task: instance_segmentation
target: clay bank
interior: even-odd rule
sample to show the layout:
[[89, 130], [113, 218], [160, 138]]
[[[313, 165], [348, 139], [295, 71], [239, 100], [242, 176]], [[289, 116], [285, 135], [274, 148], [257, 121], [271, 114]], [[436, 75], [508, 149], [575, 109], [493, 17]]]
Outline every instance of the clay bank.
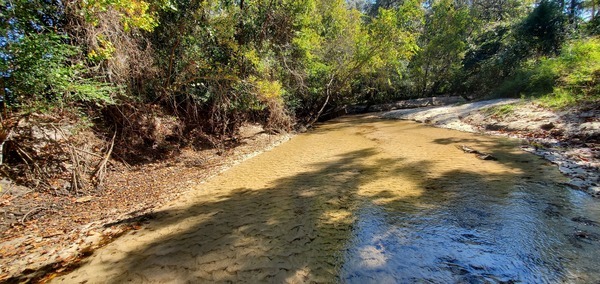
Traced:
[[[546, 283], [569, 282], [591, 283], [600, 281], [600, 273], [596, 265], [600, 260], [600, 201], [583, 192], [564, 186], [566, 179], [554, 165], [520, 149], [520, 143], [515, 140], [431, 127], [409, 121], [383, 120], [373, 116], [355, 116], [340, 118], [321, 125], [314, 130], [297, 136], [278, 147], [246, 161], [194, 188], [182, 199], [171, 203], [154, 213], [155, 218], [141, 229], [127, 234], [94, 253], [82, 266], [71, 273], [52, 279], [58, 283], [186, 283], [210, 282], [343, 283], [474, 283], [505, 282]], [[483, 160], [456, 147], [465, 146], [493, 156], [496, 160]]]

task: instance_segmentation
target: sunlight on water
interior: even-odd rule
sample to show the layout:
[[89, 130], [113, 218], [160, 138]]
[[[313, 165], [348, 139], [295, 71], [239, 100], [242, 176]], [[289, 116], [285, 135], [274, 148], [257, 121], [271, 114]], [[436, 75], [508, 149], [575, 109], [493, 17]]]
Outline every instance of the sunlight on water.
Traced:
[[[519, 150], [517, 141], [433, 128], [410, 122], [385, 120], [364, 116], [337, 119], [239, 165], [196, 188], [185, 198], [161, 210], [161, 217], [141, 230], [123, 237], [99, 251], [82, 267], [58, 281], [122, 282], [279, 282], [410, 283], [474, 283], [507, 282], [542, 283], [573, 282], [588, 283], [600, 280], [600, 271], [595, 267], [600, 261], [600, 208], [598, 200], [560, 186], [564, 179], [554, 167], [534, 156]], [[456, 145], [466, 145], [495, 156], [498, 161], [485, 161], [457, 149]]]

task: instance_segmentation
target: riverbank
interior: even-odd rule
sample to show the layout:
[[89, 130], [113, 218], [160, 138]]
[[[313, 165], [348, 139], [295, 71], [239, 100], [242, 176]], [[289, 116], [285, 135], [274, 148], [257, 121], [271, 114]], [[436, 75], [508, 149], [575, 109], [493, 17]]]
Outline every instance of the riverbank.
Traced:
[[[70, 273], [57, 276], [52, 283], [89, 283], [99, 281], [110, 283], [407, 283], [419, 282], [442, 283], [598, 283], [600, 276], [596, 267], [599, 260], [600, 219], [599, 200], [561, 185], [566, 180], [553, 165], [518, 149], [519, 141], [420, 125], [415, 122], [379, 119], [372, 114], [336, 118], [271, 150], [246, 161], [196, 187], [190, 194], [157, 210], [154, 219], [141, 229], [129, 233], [93, 253], [80, 267]], [[496, 161], [483, 160], [454, 148], [457, 143], [463, 143], [496, 157]]]
[[432, 125], [438, 127], [483, 134], [505, 136], [523, 140], [523, 150], [537, 155], [557, 165], [560, 171], [571, 179], [567, 186], [585, 191], [595, 196], [600, 196], [600, 108], [598, 104], [577, 107], [560, 111], [555, 111], [544, 108], [532, 102], [515, 99], [499, 99], [447, 106], [396, 110], [380, 113], [381, 118], [411, 120]]
[[[0, 282], [19, 282], [39, 279], [49, 272], [63, 272], [73, 268], [95, 250], [128, 231], [138, 229], [152, 219], [157, 218], [156, 209], [170, 201], [187, 196], [193, 191], [194, 186], [246, 159], [288, 140], [291, 136], [287, 134], [267, 134], [257, 125], [248, 125], [242, 128], [238, 147], [227, 149], [209, 149], [203, 150], [183, 149], [179, 155], [161, 161], [134, 166], [130, 166], [117, 162], [111, 163], [110, 171], [105, 188], [97, 194], [67, 198], [63, 196], [49, 196], [10, 184], [2, 184], [2, 209], [6, 217], [17, 209], [22, 215], [14, 216], [14, 221], [6, 227], [0, 241]], [[558, 165], [560, 170], [571, 177], [570, 187], [598, 194], [598, 109], [567, 111], [556, 113], [519, 100], [493, 100], [452, 106], [415, 108], [382, 113], [380, 117], [407, 119], [462, 131], [507, 136], [524, 139], [523, 149], [542, 156]]]
[[237, 147], [199, 150], [193, 149], [182, 149], [177, 156], [155, 162], [137, 165], [128, 165], [119, 161], [112, 161], [103, 189], [93, 194], [72, 197], [58, 196], [44, 192], [38, 192], [3, 180], [0, 205], [3, 215], [1, 224], [3, 232], [0, 238], [0, 283], [40, 282], [48, 273], [68, 271], [96, 249], [109, 243], [114, 239], [129, 231], [139, 229], [141, 225], [156, 217], [154, 212], [166, 203], [190, 195], [194, 186], [225, 170], [262, 152], [267, 151], [289, 139], [292, 134], [271, 134], [264, 131], [259, 125], [250, 124], [241, 127]]

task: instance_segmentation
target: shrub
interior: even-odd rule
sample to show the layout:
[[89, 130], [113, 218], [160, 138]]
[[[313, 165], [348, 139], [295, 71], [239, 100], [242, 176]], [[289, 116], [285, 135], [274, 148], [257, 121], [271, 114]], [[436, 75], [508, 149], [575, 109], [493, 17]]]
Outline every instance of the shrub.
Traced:
[[598, 101], [600, 97], [600, 89], [598, 84], [600, 80], [600, 38], [595, 37], [586, 39], [575, 40], [565, 45], [558, 56], [527, 61], [510, 79], [506, 80], [494, 91], [497, 96], [526, 96], [539, 98], [541, 103], [550, 107], [564, 107], [585, 101]]
[[53, 106], [60, 106], [74, 102], [86, 102], [100, 104], [109, 104], [114, 102], [112, 96], [117, 89], [84, 77], [85, 67], [70, 60], [78, 51], [75, 47], [66, 44], [67, 37], [51, 32], [50, 33], [30, 34], [24, 36], [15, 42], [5, 46], [2, 52], [6, 55], [0, 63], [0, 71], [4, 76], [6, 83], [9, 106], [14, 108], [33, 107], [33, 110], [46, 109]]

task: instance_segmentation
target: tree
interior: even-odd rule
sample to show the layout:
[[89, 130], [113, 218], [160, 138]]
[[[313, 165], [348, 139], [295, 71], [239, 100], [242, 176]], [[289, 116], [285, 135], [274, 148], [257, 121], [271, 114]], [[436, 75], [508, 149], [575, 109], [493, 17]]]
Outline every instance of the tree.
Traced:
[[517, 29], [517, 38], [523, 41], [535, 52], [541, 55], [554, 55], [558, 54], [563, 43], [566, 37], [566, 26], [567, 18], [562, 12], [559, 4], [550, 0], [542, 0], [534, 9], [523, 21]]
[[430, 12], [426, 18], [424, 30], [419, 40], [420, 42], [421, 50], [411, 62], [411, 77], [415, 82], [414, 92], [424, 95], [447, 92], [451, 90], [453, 78], [454, 74], [460, 69], [462, 60], [467, 49], [467, 39], [472, 30], [473, 20], [470, 15], [467, 7], [457, 8], [453, 2], [449, 0], [441, 0], [434, 3]]
[[0, 15], [0, 30], [3, 41], [0, 45], [0, 69], [3, 91], [7, 90], [5, 99], [11, 107], [25, 106], [44, 107], [77, 101], [81, 102], [112, 103], [114, 89], [87, 77], [84, 64], [74, 59], [80, 50], [68, 43], [70, 38], [63, 29], [65, 20], [65, 6], [59, 1], [40, 1], [17, 0], [9, 2], [5, 1], [0, 2], [3, 11]]
[[419, 1], [406, 1], [402, 7], [391, 9], [380, 9], [376, 17], [368, 18], [358, 10], [347, 9], [343, 1], [320, 1], [315, 2], [315, 9], [305, 18], [304, 25], [300, 32], [299, 37], [294, 40], [295, 48], [300, 55], [298, 59], [303, 69], [300, 73], [305, 75], [303, 81], [307, 86], [300, 95], [305, 107], [302, 111], [309, 117], [309, 122], [314, 122], [324, 111], [333, 110], [346, 103], [355, 101], [357, 97], [353, 90], [353, 86], [366, 86], [365, 82], [372, 74], [379, 73], [384, 78], [391, 78], [398, 69], [391, 67], [409, 59], [416, 50], [416, 33], [412, 27], [412, 23], [421, 21], [422, 13]]

